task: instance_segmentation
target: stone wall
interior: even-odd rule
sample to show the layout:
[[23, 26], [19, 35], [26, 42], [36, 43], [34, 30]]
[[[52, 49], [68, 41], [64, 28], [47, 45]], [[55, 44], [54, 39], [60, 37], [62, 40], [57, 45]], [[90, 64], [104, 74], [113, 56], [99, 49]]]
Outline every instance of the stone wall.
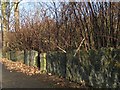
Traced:
[[53, 74], [55, 74], [59, 76], [65, 77], [66, 73], [66, 61], [65, 57], [66, 57], [64, 53], [58, 52], [50, 52], [48, 53], [47, 54], [47, 58], [46, 56], [47, 64], [47, 72], [49, 72]]
[[[15, 61], [19, 61], [24, 62], [25, 57], [24, 52], [25, 51], [8, 51], [6, 54], [6, 58], [8, 58], [10, 60]], [[31, 55], [29, 50], [27, 53], [26, 59], [28, 59], [26, 61], [28, 66], [30, 62], [30, 57], [31, 59], [31, 65], [36, 67], [37, 65], [37, 61], [36, 63], [37, 59], [36, 61], [38, 54], [38, 52], [33, 50], [31, 50]]]
[[111, 88], [120, 87], [120, 73], [119, 75], [120, 69], [120, 50], [115, 50], [111, 48], [112, 49], [101, 49], [97, 51], [93, 50], [87, 51], [89, 52], [81, 51], [74, 57], [74, 55], [75, 51], [71, 51], [66, 54], [64, 53], [59, 53], [56, 52], [52, 53], [48, 53], [47, 56], [47, 71], [60, 76], [64, 76], [65, 78], [75, 82], [80, 83], [83, 79], [88, 84], [94, 87], [105, 87]]
[[[43, 53], [40, 55], [41, 59], [41, 71], [43, 71], [57, 75], [61, 77], [63, 77], [71, 81], [73, 81], [79, 83], [84, 80], [84, 81], [91, 86], [95, 87], [99, 87], [106, 88], [106, 87], [110, 88], [114, 88], [119, 87], [120, 89], [120, 53], [120, 49], [111, 49], [113, 48], [105, 49], [101, 48], [101, 49], [97, 51], [93, 50], [89, 50], [88, 52], [84, 51], [79, 51], [75, 57], [74, 55], [75, 51], [68, 51], [67, 53], [57, 52], [53, 52]], [[24, 60], [24, 52], [22, 51], [15, 51], [17, 52], [12, 51], [7, 53], [8, 58], [14, 61], [19, 60]], [[29, 64], [30, 58], [31, 58], [32, 65], [36, 67], [37, 65], [37, 60], [38, 52], [33, 50], [31, 51], [31, 55], [30, 57], [30, 53], [28, 50], [27, 60]]]

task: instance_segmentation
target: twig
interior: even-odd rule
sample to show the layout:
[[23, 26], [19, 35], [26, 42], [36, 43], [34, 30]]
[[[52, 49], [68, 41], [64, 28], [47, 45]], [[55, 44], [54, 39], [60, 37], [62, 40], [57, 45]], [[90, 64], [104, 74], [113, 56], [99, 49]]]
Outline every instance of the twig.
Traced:
[[74, 56], [76, 56], [76, 55], [80, 49], [82, 45], [85, 40], [85, 39], [84, 37], [80, 44], [75, 53]]
[[[60, 47], [58, 46], [56, 46], [57, 48], [61, 50], [65, 53], [66, 53], [66, 51]], [[54, 44], [51, 40], [50, 42], [55, 45], [55, 42]]]
[[66, 51], [58, 46], [56, 47], [58, 48], [64, 52], [65, 54], [66, 52]]

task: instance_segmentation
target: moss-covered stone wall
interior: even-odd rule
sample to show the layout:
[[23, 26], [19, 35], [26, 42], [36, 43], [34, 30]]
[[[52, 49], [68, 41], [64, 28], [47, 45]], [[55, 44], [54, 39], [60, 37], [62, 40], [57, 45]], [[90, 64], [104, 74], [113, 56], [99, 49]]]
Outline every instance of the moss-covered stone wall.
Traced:
[[47, 72], [49, 72], [53, 74], [56, 74], [60, 76], [65, 77], [66, 73], [66, 61], [65, 57], [66, 57], [64, 53], [58, 52], [50, 52], [48, 53], [47, 54], [46, 58], [47, 62], [47, 66], [46, 64], [47, 68]]
[[109, 48], [111, 49], [105, 49], [101, 48], [101, 49], [97, 51], [93, 50], [87, 51], [89, 52], [83, 51], [79, 51], [79, 52], [75, 57], [74, 55], [75, 51], [71, 51], [66, 53], [68, 54], [57, 52], [48, 53], [47, 56], [47, 71], [60, 76], [64, 76], [65, 78], [75, 82], [79, 83], [84, 80], [88, 84], [94, 87], [100, 87], [107, 88], [105, 87], [112, 88], [119, 87], [120, 89], [120, 49], [114, 50], [116, 49]]
[[[102, 48], [96, 51], [94, 50], [84, 51], [79, 51], [76, 56], [74, 56], [75, 52], [75, 50], [71, 51], [66, 52], [68, 53], [58, 52], [54, 52], [42, 53], [41, 56], [41, 70], [45, 71], [46, 72], [51, 73], [56, 75], [61, 76], [69, 80], [79, 83], [84, 80], [88, 84], [94, 87], [98, 87], [107, 88], [105, 87], [112, 88], [116, 88], [116, 87], [120, 88], [120, 49], [114, 49], [110, 48], [108, 49]], [[24, 62], [24, 52], [22, 51], [12, 51], [7, 53], [7, 58], [12, 60], [14, 61], [19, 60], [23, 60]], [[31, 52], [31, 62], [33, 66], [37, 66], [37, 60], [38, 52], [33, 50]], [[28, 50], [28, 52], [27, 59], [27, 60], [29, 64], [30, 54]]]

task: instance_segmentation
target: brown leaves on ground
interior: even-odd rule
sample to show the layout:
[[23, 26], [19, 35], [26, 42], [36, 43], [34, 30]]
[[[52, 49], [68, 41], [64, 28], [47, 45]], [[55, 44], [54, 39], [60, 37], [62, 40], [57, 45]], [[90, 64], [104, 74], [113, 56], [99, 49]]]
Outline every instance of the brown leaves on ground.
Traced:
[[40, 78], [41, 76], [43, 80], [44, 79], [45, 82], [49, 82], [48, 81], [52, 83], [56, 83], [54, 84], [60, 88], [64, 88], [62, 87], [67, 88], [84, 88], [87, 87], [83, 84], [82, 83], [80, 84], [75, 83], [65, 79], [61, 77], [55, 76], [57, 75], [53, 75], [50, 73], [46, 74], [42, 74], [42, 75], [39, 74], [41, 74], [40, 69], [39, 71], [36, 67], [30, 66], [28, 66], [22, 63], [23, 62], [17, 62], [19, 61], [14, 62], [5, 58], [0, 58], [0, 63], [4, 64], [7, 68], [11, 72], [14, 70], [18, 72], [21, 72], [27, 75], [31, 76], [32, 75], [40, 75]]
[[[81, 83], [76, 83], [68, 80], [62, 77], [59, 77], [57, 75], [50, 75], [48, 74], [48, 75], [45, 75], [45, 77], [44, 77], [44, 81], [48, 80], [47, 81], [50, 80], [51, 82], [55, 83], [56, 86], [58, 86], [59, 88], [85, 88], [85, 90], [88, 88], [86, 85], [84, 85], [82, 82]], [[49, 76], [48, 75], [49, 75]]]
[[39, 74], [40, 72], [37, 68], [32, 66], [28, 66], [22, 63], [23, 62], [17, 62], [19, 61], [14, 62], [5, 58], [1, 58], [3, 59], [0, 59], [0, 62], [6, 66], [8, 70], [10, 70], [11, 73], [13, 69], [14, 70], [18, 72], [22, 72], [23, 73], [31, 76], [32, 75]]

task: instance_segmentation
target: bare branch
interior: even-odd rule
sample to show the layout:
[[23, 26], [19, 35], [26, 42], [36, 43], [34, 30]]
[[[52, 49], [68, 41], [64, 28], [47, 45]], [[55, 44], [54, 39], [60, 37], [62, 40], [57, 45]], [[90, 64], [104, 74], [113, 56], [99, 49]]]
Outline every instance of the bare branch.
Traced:
[[75, 57], [76, 55], [80, 49], [82, 45], [85, 40], [85, 38], [83, 38], [83, 39], [79, 45], [79, 46], [76, 51], [74, 55]]

